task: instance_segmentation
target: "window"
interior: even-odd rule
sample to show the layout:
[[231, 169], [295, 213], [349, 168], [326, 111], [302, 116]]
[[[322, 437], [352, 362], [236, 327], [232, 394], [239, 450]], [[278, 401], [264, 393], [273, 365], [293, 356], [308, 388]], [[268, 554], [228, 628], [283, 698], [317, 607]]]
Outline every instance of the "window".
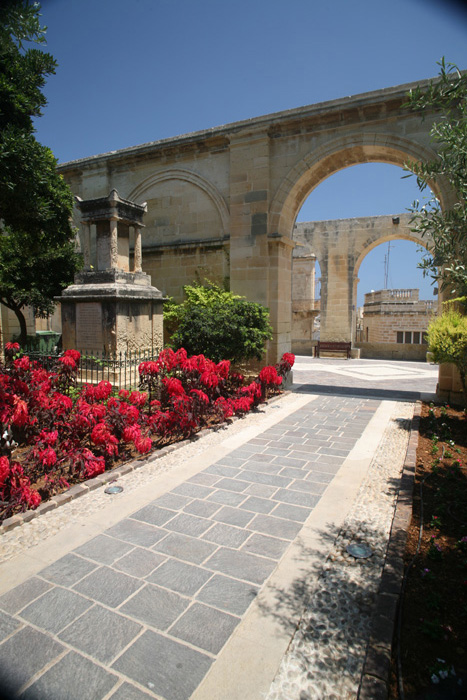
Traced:
[[397, 331], [397, 343], [402, 344], [403, 342], [403, 332], [401, 331]]
[[413, 343], [416, 344], [420, 344], [420, 332], [414, 332], [413, 335]]
[[406, 331], [405, 334], [405, 338], [404, 342], [407, 344], [411, 344], [412, 342], [412, 332], [410, 331]]

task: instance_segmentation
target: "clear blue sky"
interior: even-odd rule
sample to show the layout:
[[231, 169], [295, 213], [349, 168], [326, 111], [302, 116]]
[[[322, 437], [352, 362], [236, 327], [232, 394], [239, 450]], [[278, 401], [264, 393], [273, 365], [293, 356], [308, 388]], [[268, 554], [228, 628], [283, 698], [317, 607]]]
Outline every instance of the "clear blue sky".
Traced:
[[[274, 112], [433, 77], [439, 72], [436, 63], [443, 56], [463, 69], [467, 68], [467, 11], [451, 0], [238, 0], [232, 3], [221, 0], [42, 0], [42, 19], [47, 28], [47, 49], [59, 63], [56, 75], [49, 78], [45, 91], [48, 101], [43, 116], [36, 120], [37, 136], [62, 162]], [[382, 164], [368, 164], [341, 171], [320, 185], [309, 197], [297, 219], [301, 221], [403, 213], [418, 195], [414, 179], [401, 180], [402, 170]], [[422, 298], [432, 298], [432, 289], [416, 270], [416, 246], [401, 242], [391, 250], [390, 281], [392, 287], [422, 287]], [[359, 304], [366, 290], [383, 288], [383, 263], [387, 245], [370, 252], [360, 268]]]

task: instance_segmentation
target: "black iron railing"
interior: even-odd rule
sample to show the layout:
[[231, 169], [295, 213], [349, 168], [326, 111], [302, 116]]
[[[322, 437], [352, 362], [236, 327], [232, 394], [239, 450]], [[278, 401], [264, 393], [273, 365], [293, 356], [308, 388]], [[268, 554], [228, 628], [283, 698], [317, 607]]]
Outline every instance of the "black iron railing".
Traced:
[[[112, 355], [95, 351], [82, 351], [77, 380], [79, 385], [90, 384], [96, 384], [103, 380], [108, 381], [117, 389], [128, 388], [137, 388], [139, 384], [139, 376], [138, 367], [143, 362], [157, 359], [158, 353], [150, 350], [120, 352]], [[43, 353], [25, 348], [21, 353], [29, 356], [32, 361], [36, 360], [46, 369], [50, 371], [58, 359], [63, 356], [63, 353]]]

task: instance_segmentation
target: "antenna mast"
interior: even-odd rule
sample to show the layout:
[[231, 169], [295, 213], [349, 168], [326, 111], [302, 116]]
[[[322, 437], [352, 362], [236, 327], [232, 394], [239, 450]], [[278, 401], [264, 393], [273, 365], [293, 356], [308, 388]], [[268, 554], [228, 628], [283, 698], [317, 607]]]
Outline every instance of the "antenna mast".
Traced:
[[384, 258], [384, 289], [388, 289], [389, 267], [390, 252], [391, 246], [391, 242], [388, 242], [388, 248], [387, 253]]

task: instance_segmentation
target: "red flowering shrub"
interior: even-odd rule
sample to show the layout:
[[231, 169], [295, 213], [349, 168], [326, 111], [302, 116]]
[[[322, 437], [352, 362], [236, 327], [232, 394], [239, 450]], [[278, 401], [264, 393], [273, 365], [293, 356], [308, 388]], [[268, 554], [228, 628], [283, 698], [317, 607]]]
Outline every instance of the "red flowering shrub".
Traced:
[[214, 362], [202, 355], [188, 357], [184, 349], [162, 351], [156, 361], [142, 362], [139, 368], [140, 390], [115, 390], [107, 380], [77, 389], [80, 353], [74, 350], [67, 350], [50, 372], [26, 356], [18, 357], [19, 346], [12, 344], [6, 350], [7, 362], [0, 367], [0, 520], [28, 508], [36, 508], [41, 501], [77, 481], [92, 478], [113, 467], [116, 459], [129, 458], [131, 449], [144, 455], [159, 445], [188, 437], [206, 426], [250, 411], [270, 394], [278, 391], [282, 380], [280, 374], [288, 372], [294, 361], [293, 355], [286, 354], [277, 367], [264, 367], [256, 380], [244, 387], [244, 377], [231, 371], [229, 361]]

